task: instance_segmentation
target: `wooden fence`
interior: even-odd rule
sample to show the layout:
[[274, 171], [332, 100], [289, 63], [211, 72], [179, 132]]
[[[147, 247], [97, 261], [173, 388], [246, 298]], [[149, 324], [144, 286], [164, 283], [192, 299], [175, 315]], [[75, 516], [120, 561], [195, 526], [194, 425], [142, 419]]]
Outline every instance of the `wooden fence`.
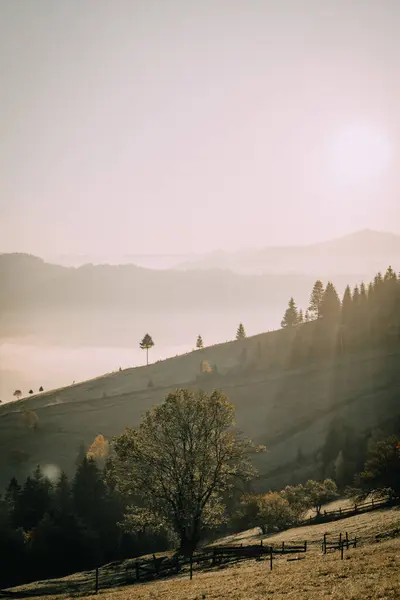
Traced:
[[[177, 555], [156, 557], [154, 554], [152, 558], [133, 561], [125, 568], [124, 584], [131, 584], [135, 582], [145, 582], [158, 578], [167, 577], [187, 571], [191, 579], [194, 571], [239, 561], [252, 559], [259, 560], [265, 559], [268, 563], [271, 571], [273, 567], [274, 555], [307, 553], [307, 542], [302, 543], [290, 544], [283, 542], [279, 545], [266, 545], [262, 543], [255, 545], [215, 546], [208, 547], [194, 553], [192, 557], [185, 557]], [[96, 568], [95, 583], [95, 592], [99, 591], [99, 570]]]
[[322, 550], [323, 554], [327, 554], [327, 550], [340, 550], [341, 554], [342, 561], [344, 557], [344, 551], [345, 549], [349, 550], [350, 547], [356, 548], [358, 541], [355, 535], [352, 541], [348, 535], [348, 531], [344, 535], [340, 532], [338, 539], [328, 540], [328, 534], [324, 534], [322, 545]]
[[328, 522], [371, 511], [381, 508], [394, 505], [399, 503], [395, 500], [384, 498], [385, 499], [376, 500], [372, 499], [371, 501], [365, 502], [358, 504], [355, 503], [353, 506], [345, 508], [340, 507], [336, 510], [326, 511], [321, 512], [304, 520], [301, 525], [305, 526], [323, 522]]

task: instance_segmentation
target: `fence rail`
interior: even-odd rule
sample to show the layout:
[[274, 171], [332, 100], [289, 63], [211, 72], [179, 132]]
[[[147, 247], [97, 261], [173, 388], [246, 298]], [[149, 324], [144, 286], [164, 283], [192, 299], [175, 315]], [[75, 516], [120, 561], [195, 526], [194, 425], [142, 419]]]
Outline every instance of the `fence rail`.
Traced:
[[399, 500], [395, 499], [384, 498], [377, 500], [373, 500], [367, 502], [363, 502], [359, 504], [355, 503], [353, 506], [344, 508], [340, 507], [336, 510], [326, 511], [321, 512], [313, 516], [312, 515], [306, 519], [304, 519], [300, 525], [306, 526], [319, 523], [332, 521], [358, 514], [375, 510], [379, 508], [397, 505]]

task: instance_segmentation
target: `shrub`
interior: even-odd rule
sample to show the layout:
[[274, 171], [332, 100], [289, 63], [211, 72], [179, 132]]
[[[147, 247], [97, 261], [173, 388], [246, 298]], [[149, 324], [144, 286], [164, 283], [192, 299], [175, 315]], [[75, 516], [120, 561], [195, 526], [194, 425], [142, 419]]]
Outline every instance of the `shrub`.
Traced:
[[293, 523], [294, 519], [289, 503], [279, 492], [270, 492], [266, 494], [247, 495], [242, 498], [236, 519], [237, 525], [241, 527], [260, 527], [263, 534], [271, 531], [284, 529], [288, 527]]

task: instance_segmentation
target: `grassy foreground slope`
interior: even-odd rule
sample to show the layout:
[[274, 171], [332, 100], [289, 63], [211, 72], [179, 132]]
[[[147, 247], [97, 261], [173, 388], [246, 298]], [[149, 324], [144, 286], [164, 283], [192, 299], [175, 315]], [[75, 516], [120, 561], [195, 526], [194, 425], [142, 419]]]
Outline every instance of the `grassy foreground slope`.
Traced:
[[[163, 400], [168, 391], [180, 387], [221, 388], [236, 406], [238, 425], [255, 441], [266, 444], [269, 452], [259, 456], [259, 467], [269, 485], [279, 486], [287, 480], [288, 470], [293, 476], [294, 462], [299, 449], [309, 459], [310, 466], [302, 466], [298, 473], [299, 477], [313, 475], [312, 455], [323, 444], [328, 426], [335, 416], [342, 416], [359, 431], [376, 426], [399, 413], [400, 371], [400, 349], [383, 352], [367, 352], [312, 364], [302, 368], [281, 368], [276, 363], [277, 357], [267, 353], [272, 341], [288, 332], [278, 331], [211, 347], [144, 367], [109, 374], [99, 378], [18, 401], [0, 408], [0, 487], [4, 486], [12, 475], [24, 478], [35, 465], [53, 465], [68, 472], [72, 472], [80, 443], [90, 444], [99, 432], [108, 438], [121, 432], [126, 425], [137, 425], [144, 411]], [[29, 427], [23, 415], [25, 409], [34, 410], [39, 420], [39, 426], [36, 430]], [[200, 375], [200, 363], [204, 359], [218, 366], [218, 374]], [[278, 359], [290, 365], [290, 339], [283, 354]], [[155, 387], [147, 387], [150, 379]]]
[[[267, 542], [277, 544], [282, 541], [308, 541], [308, 551], [304, 559], [298, 562], [288, 562], [284, 555], [277, 558], [271, 573], [266, 561], [247, 561], [224, 568], [214, 568], [205, 572], [195, 572], [192, 582], [186, 574], [150, 583], [100, 590], [100, 596], [105, 600], [149, 599], [166, 600], [259, 600], [272, 596], [279, 600], [290, 598], [298, 600], [318, 600], [328, 598], [338, 600], [398, 600], [400, 596], [400, 510], [396, 508], [351, 517], [332, 523], [292, 529], [269, 537]], [[96, 598], [89, 593], [93, 590], [94, 572], [84, 572], [56, 580], [49, 580], [18, 587], [13, 590], [40, 598], [59, 599], [75, 597]], [[351, 539], [356, 535], [359, 541], [358, 548], [345, 551], [345, 560], [341, 561], [339, 551], [322, 555], [320, 543], [325, 532], [336, 537], [347, 530]], [[109, 585], [115, 573], [111, 565], [100, 568], [100, 585], [104, 582]], [[238, 536], [241, 542], [255, 543], [262, 538], [252, 532]]]

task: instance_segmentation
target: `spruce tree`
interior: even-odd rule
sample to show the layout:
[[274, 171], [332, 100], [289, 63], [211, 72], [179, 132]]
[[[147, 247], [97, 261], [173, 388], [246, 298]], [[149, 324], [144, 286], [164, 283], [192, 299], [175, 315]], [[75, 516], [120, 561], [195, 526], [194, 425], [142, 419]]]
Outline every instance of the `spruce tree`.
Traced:
[[246, 333], [244, 327], [242, 323], [240, 323], [237, 329], [236, 336], [236, 340], [240, 340], [246, 338]]
[[341, 323], [346, 327], [350, 325], [352, 317], [352, 297], [351, 290], [349, 285], [347, 285], [343, 297], [341, 307]]
[[292, 296], [288, 303], [288, 307], [285, 312], [283, 318], [281, 322], [281, 327], [284, 328], [292, 327], [298, 324], [298, 311], [293, 297]]
[[314, 285], [311, 293], [310, 300], [310, 304], [308, 309], [309, 313], [312, 318], [316, 319], [320, 318], [321, 314], [321, 309], [324, 292], [323, 281], [317, 280]]
[[13, 513], [17, 505], [21, 491], [21, 487], [18, 483], [17, 479], [13, 476], [8, 486], [5, 493], [4, 499], [8, 509], [10, 513]]
[[303, 310], [301, 309], [300, 308], [298, 315], [298, 323], [300, 324], [304, 322]]
[[332, 282], [328, 282], [327, 286], [324, 292], [320, 308], [320, 315], [325, 321], [334, 322], [338, 320], [340, 316], [341, 304], [336, 290]]
[[365, 284], [363, 281], [360, 285], [359, 309], [360, 317], [360, 324], [364, 331], [364, 334], [369, 334], [369, 311], [368, 296]]
[[32, 476], [28, 477], [19, 495], [15, 513], [15, 517], [18, 524], [26, 530], [30, 530], [36, 526], [50, 508], [52, 500], [51, 491], [52, 493], [52, 486], [49, 480], [43, 475], [39, 465], [34, 471]]
[[196, 348], [199, 349], [203, 349], [204, 347], [203, 341], [201, 335], [198, 335], [196, 343]]

